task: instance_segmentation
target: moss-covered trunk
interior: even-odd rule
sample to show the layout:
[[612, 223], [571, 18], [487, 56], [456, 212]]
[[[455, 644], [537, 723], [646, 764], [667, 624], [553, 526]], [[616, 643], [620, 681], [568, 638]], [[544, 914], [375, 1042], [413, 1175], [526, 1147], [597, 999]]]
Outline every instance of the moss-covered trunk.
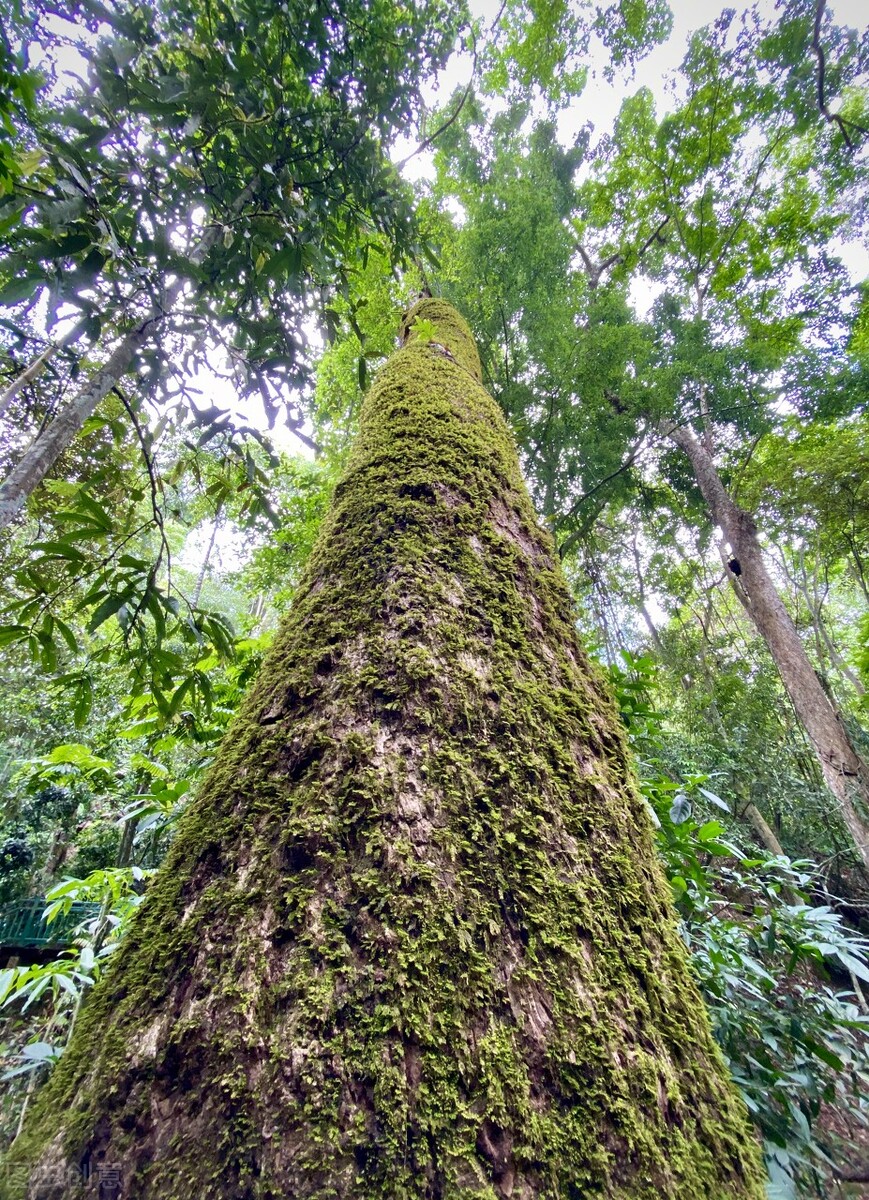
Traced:
[[[6, 1175], [11, 1194], [50, 1197], [123, 1195], [131, 1200], [230, 1198], [623, 1198], [723, 1200], [763, 1195], [755, 1146], [692, 983], [613, 705], [577, 641], [569, 596], [548, 537], [537, 526], [504, 419], [481, 385], [477, 352], [464, 323], [448, 305], [429, 299], [414, 311], [429, 324], [391, 358], [365, 402], [359, 438], [292, 610], [111, 971], [83, 1012], [71, 1046], [35, 1107]], [[124, 1192], [104, 1190], [119, 1170]]]

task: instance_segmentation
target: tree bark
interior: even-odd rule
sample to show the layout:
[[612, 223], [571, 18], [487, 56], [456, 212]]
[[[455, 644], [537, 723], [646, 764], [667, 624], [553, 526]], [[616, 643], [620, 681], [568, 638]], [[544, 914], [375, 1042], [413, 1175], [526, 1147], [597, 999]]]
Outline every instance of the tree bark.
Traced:
[[31, 1181], [12, 1195], [49, 1200], [99, 1194], [99, 1172], [111, 1165], [121, 1174], [123, 1196], [137, 1200], [256, 1197], [260, 1200], [482, 1200], [556, 1198], [714, 1200], [764, 1196], [757, 1146], [716, 1046], [688, 964], [612, 700], [578, 642], [571, 601], [552, 541], [537, 525], [504, 418], [480, 383], [479, 359], [464, 321], [442, 301], [426, 299], [413, 312], [436, 328], [430, 341], [404, 326], [407, 344], [391, 358], [365, 400], [357, 442], [295, 600], [260, 675], [108, 972], [81, 1014], [71, 1045], [31, 1112], [10, 1159], [10, 1179], [23, 1163]]
[[216, 536], [222, 519], [223, 509], [223, 502], [221, 501], [214, 515], [213, 526], [209, 541], [198, 575], [193, 597], [191, 603], [194, 608], [198, 607], [207, 576], [211, 556], [216, 540]]
[[[800, 549], [800, 571], [802, 580], [792, 576], [795, 585], [803, 595], [818, 643], [817, 648], [819, 660], [824, 661], [820, 643], [825, 647], [831, 666], [845, 678], [860, 698], [865, 694], [865, 689], [860, 679], [843, 658], [839, 652], [827, 628], [822, 610], [823, 598], [818, 596], [817, 577], [817, 564], [814, 570], [814, 587], [810, 591], [805, 562], [805, 551]], [[786, 573], [788, 567], [783, 563]]]
[[744, 807], [739, 815], [747, 819], [754, 829], [765, 848], [773, 855], [779, 857], [785, 857], [785, 853], [775, 833], [754, 803], [749, 801]]
[[734, 503], [721, 481], [712, 456], [688, 428], [668, 423], [661, 430], [687, 454], [713, 521], [723, 532], [740, 572], [725, 567], [737, 596], [768, 647], [788, 695], [814, 749], [826, 783], [840, 805], [842, 815], [863, 863], [869, 868], [869, 768], [854, 747], [840, 715], [822, 685], [810, 661], [797, 630], [767, 570], [753, 517]]

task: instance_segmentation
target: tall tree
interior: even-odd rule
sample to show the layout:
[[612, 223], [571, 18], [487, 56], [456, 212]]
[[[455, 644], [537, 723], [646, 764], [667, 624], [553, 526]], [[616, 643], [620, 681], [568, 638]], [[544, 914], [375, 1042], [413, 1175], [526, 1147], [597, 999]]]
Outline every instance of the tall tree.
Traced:
[[[694, 37], [682, 69], [689, 89], [685, 106], [656, 125], [649, 122], [651, 97], [637, 96], [633, 113], [626, 105], [617, 141], [634, 163], [650, 172], [644, 196], [650, 204], [639, 225], [665, 217], [668, 231], [656, 274], [668, 290], [657, 312], [659, 359], [669, 377], [659, 375], [659, 397], [669, 392], [667, 416], [656, 420], [656, 401], [641, 406], [655, 428], [685, 454], [713, 527], [721, 530], [723, 562], [738, 598], [765, 641], [864, 864], [869, 865], [869, 767], [836, 705], [822, 684], [767, 565], [755, 518], [739, 505], [727, 485], [720, 452], [736, 434], [738, 451], [775, 421], [768, 404], [781, 396], [771, 377], [779, 369], [785, 373], [784, 395], [804, 416], [842, 399], [857, 372], [834, 353], [819, 349], [832, 342], [831, 325], [847, 319], [854, 300], [844, 294], [842, 274], [827, 252], [831, 232], [846, 225], [856, 168], [846, 155], [853, 149], [847, 130], [839, 125], [831, 148], [807, 120], [775, 108], [770, 88], [757, 75], [758, 46], [749, 39], [728, 50], [725, 41], [732, 17], [722, 17], [713, 28]], [[819, 386], [818, 358], [824, 361], [819, 400], [799, 385], [807, 375]], [[612, 199], [625, 187], [625, 159], [616, 168]], [[810, 140], [815, 175], [812, 185], [804, 179]], [[725, 97], [720, 82], [725, 74], [733, 80]], [[624, 262], [624, 250], [612, 262]]]
[[484, 1196], [761, 1197], [758, 1155], [691, 978], [613, 704], [577, 640], [570, 600], [551, 540], [537, 525], [503, 416], [483, 387], [477, 351], [465, 322], [443, 301], [424, 300], [407, 316], [403, 341], [367, 397], [355, 448], [296, 599], [259, 678], [108, 975], [81, 1016], [74, 1039], [12, 1152], [23, 1181], [9, 1196], [97, 1195], [101, 1171], [121, 1171], [124, 1194], [137, 1196]]
[[[479, 133], [480, 113], [469, 112], [464, 124], [483, 144], [483, 170], [469, 156], [459, 125], [442, 152], [442, 186], [461, 197], [469, 215], [459, 239], [469, 293], [476, 296], [481, 261], [501, 296], [480, 298], [476, 306], [491, 337], [503, 343], [491, 357], [503, 402], [520, 429], [543, 509], [562, 532], [561, 553], [572, 551], [606, 504], [623, 495], [640, 447], [654, 433], [680, 451], [661, 454], [654, 468], [672, 480], [697, 526], [721, 529], [727, 575], [770, 651], [864, 863], [869, 865], [869, 767], [842, 714], [824, 689], [765, 560], [755, 519], [738, 504], [728, 484], [757, 437], [779, 422], [782, 398], [804, 417], [825, 409], [851, 411], [859, 401], [864, 368], [842, 349], [842, 328], [855, 316], [855, 295], [830, 241], [860, 214], [865, 167], [853, 152], [863, 127], [853, 119], [865, 97], [848, 95], [848, 122], [829, 122], [795, 99], [792, 76], [781, 79], [782, 29], [759, 26], [749, 14], [739, 27], [731, 10], [692, 37], [679, 77], [688, 94], [675, 110], [659, 119], [647, 88], [624, 102], [612, 136], [603, 138], [585, 181], [576, 189], [572, 180], [584, 140], [567, 152], [523, 128], [528, 115], [517, 108]], [[780, 19], [810, 61], [812, 39], [827, 38], [837, 48], [837, 73], [827, 72], [827, 88], [851, 80], [860, 58], [859, 39], [832, 28], [820, 3], [816, 21]], [[642, 274], [661, 292], [649, 325], [632, 318], [625, 285]], [[506, 206], [502, 198], [522, 196], [526, 202]]]
[[666, 432], [687, 455], [713, 521], [721, 529], [731, 556], [723, 555], [738, 598], [763, 638], [782, 678], [782, 682], [815, 751], [828, 787], [839, 803], [846, 824], [864, 864], [869, 867], [869, 766], [862, 756], [835, 703], [812, 664], [798, 630], [779, 593], [764, 560], [763, 549], [753, 516], [733, 501], [724, 485], [710, 449], [690, 429], [667, 423]]

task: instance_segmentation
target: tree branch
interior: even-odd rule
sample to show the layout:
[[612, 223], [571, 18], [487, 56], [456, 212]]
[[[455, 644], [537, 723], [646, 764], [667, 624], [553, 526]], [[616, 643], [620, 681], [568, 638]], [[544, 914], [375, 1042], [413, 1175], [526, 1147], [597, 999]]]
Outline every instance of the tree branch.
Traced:
[[407, 156], [396, 165], [396, 170], [400, 172], [404, 166], [416, 156], [430, 147], [458, 118], [467, 100], [473, 85], [477, 69], [478, 55], [476, 41], [472, 29], [471, 34], [473, 41], [471, 76], [466, 86], [455, 112], [431, 135], [427, 137]]
[[817, 83], [817, 99], [819, 110], [826, 121], [838, 127], [849, 151], [853, 151], [857, 144], [849, 135], [846, 125], [864, 135], [869, 134], [869, 130], [855, 122], [847, 120], [837, 113], [832, 113], [829, 109], [825, 93], [826, 71], [826, 57], [821, 42], [821, 25], [826, 6], [826, 0], [816, 0], [813, 34], [811, 48], [818, 60]]
[[133, 407], [122, 389], [117, 385], [113, 390], [121, 401], [133, 425], [140, 447], [148, 475], [152, 513], [161, 539], [161, 550], [154, 568], [155, 576], [165, 552], [167, 574], [167, 593], [171, 592], [171, 551], [165, 531], [163, 516], [158, 497], [161, 489], [144, 430]]
[[[619, 466], [599, 481], [575, 501], [565, 518], [569, 519], [577, 514], [580, 508], [584, 504], [607, 484], [624, 473], [632, 467], [643, 444], [645, 437], [645, 430], [629, 450], [627, 456]], [[587, 527], [587, 522], [583, 526], [569, 534], [558, 548], [559, 557], [563, 559], [577, 544], [581, 539]]]

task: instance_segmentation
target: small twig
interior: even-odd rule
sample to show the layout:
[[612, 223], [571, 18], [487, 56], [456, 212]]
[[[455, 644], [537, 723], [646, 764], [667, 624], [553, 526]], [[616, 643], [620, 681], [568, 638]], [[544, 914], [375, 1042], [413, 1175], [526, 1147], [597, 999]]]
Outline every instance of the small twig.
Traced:
[[499, 298], [499, 307], [504, 335], [504, 363], [505, 379], [508, 387], [511, 383], [509, 368], [509, 358], [510, 342], [508, 328], [505, 314], [503, 304]]
[[[624, 261], [624, 254], [620, 252], [614, 252], [597, 264], [594, 263], [585, 247], [577, 241], [576, 248], [582, 260], [588, 280], [589, 289], [593, 291], [597, 288], [604, 273], [614, 266]], [[663, 242], [662, 234], [664, 229], [670, 220], [670, 216], [666, 215], [644, 241], [637, 251], [637, 261], [641, 260], [649, 248], [656, 242]]]
[[645, 253], [655, 241], [666, 242], [661, 236], [670, 219], [670, 214], [664, 216], [660, 223], [644, 242], [638, 252], [638, 258], [642, 258]]
[[158, 499], [160, 487], [145, 435], [137, 415], [120, 387], [114, 389], [119, 397], [133, 424], [141, 449], [149, 479], [150, 496], [153, 516], [159, 532], [161, 543], [161, 550], [153, 569], [155, 575], [165, 552], [167, 578], [166, 585], [168, 594], [171, 590], [171, 551], [166, 535], [162, 511]]
[[471, 75], [456, 109], [448, 119], [431, 135], [427, 137], [407, 156], [396, 165], [396, 170], [400, 172], [405, 165], [418, 155], [430, 147], [436, 140], [443, 133], [458, 119], [467, 100], [473, 85], [477, 69], [478, 54], [476, 40], [471, 29], [471, 35], [473, 42]]
[[0, 416], [4, 415], [11, 402], [22, 389], [42, 374], [50, 360], [60, 351], [65, 349], [70, 345], [84, 332], [87, 322], [83, 318], [65, 335], [56, 342], [49, 342], [45, 349], [9, 384], [0, 397]]
[[[642, 448], [645, 437], [645, 430], [643, 430], [635, 444], [630, 449], [624, 461], [613, 471], [600, 480], [576, 500], [567, 514], [568, 518], [576, 516], [580, 508], [609, 482], [618, 477], [633, 466], [639, 453]], [[568, 535], [558, 548], [559, 557], [563, 560], [581, 539], [587, 527], [587, 523]]]

